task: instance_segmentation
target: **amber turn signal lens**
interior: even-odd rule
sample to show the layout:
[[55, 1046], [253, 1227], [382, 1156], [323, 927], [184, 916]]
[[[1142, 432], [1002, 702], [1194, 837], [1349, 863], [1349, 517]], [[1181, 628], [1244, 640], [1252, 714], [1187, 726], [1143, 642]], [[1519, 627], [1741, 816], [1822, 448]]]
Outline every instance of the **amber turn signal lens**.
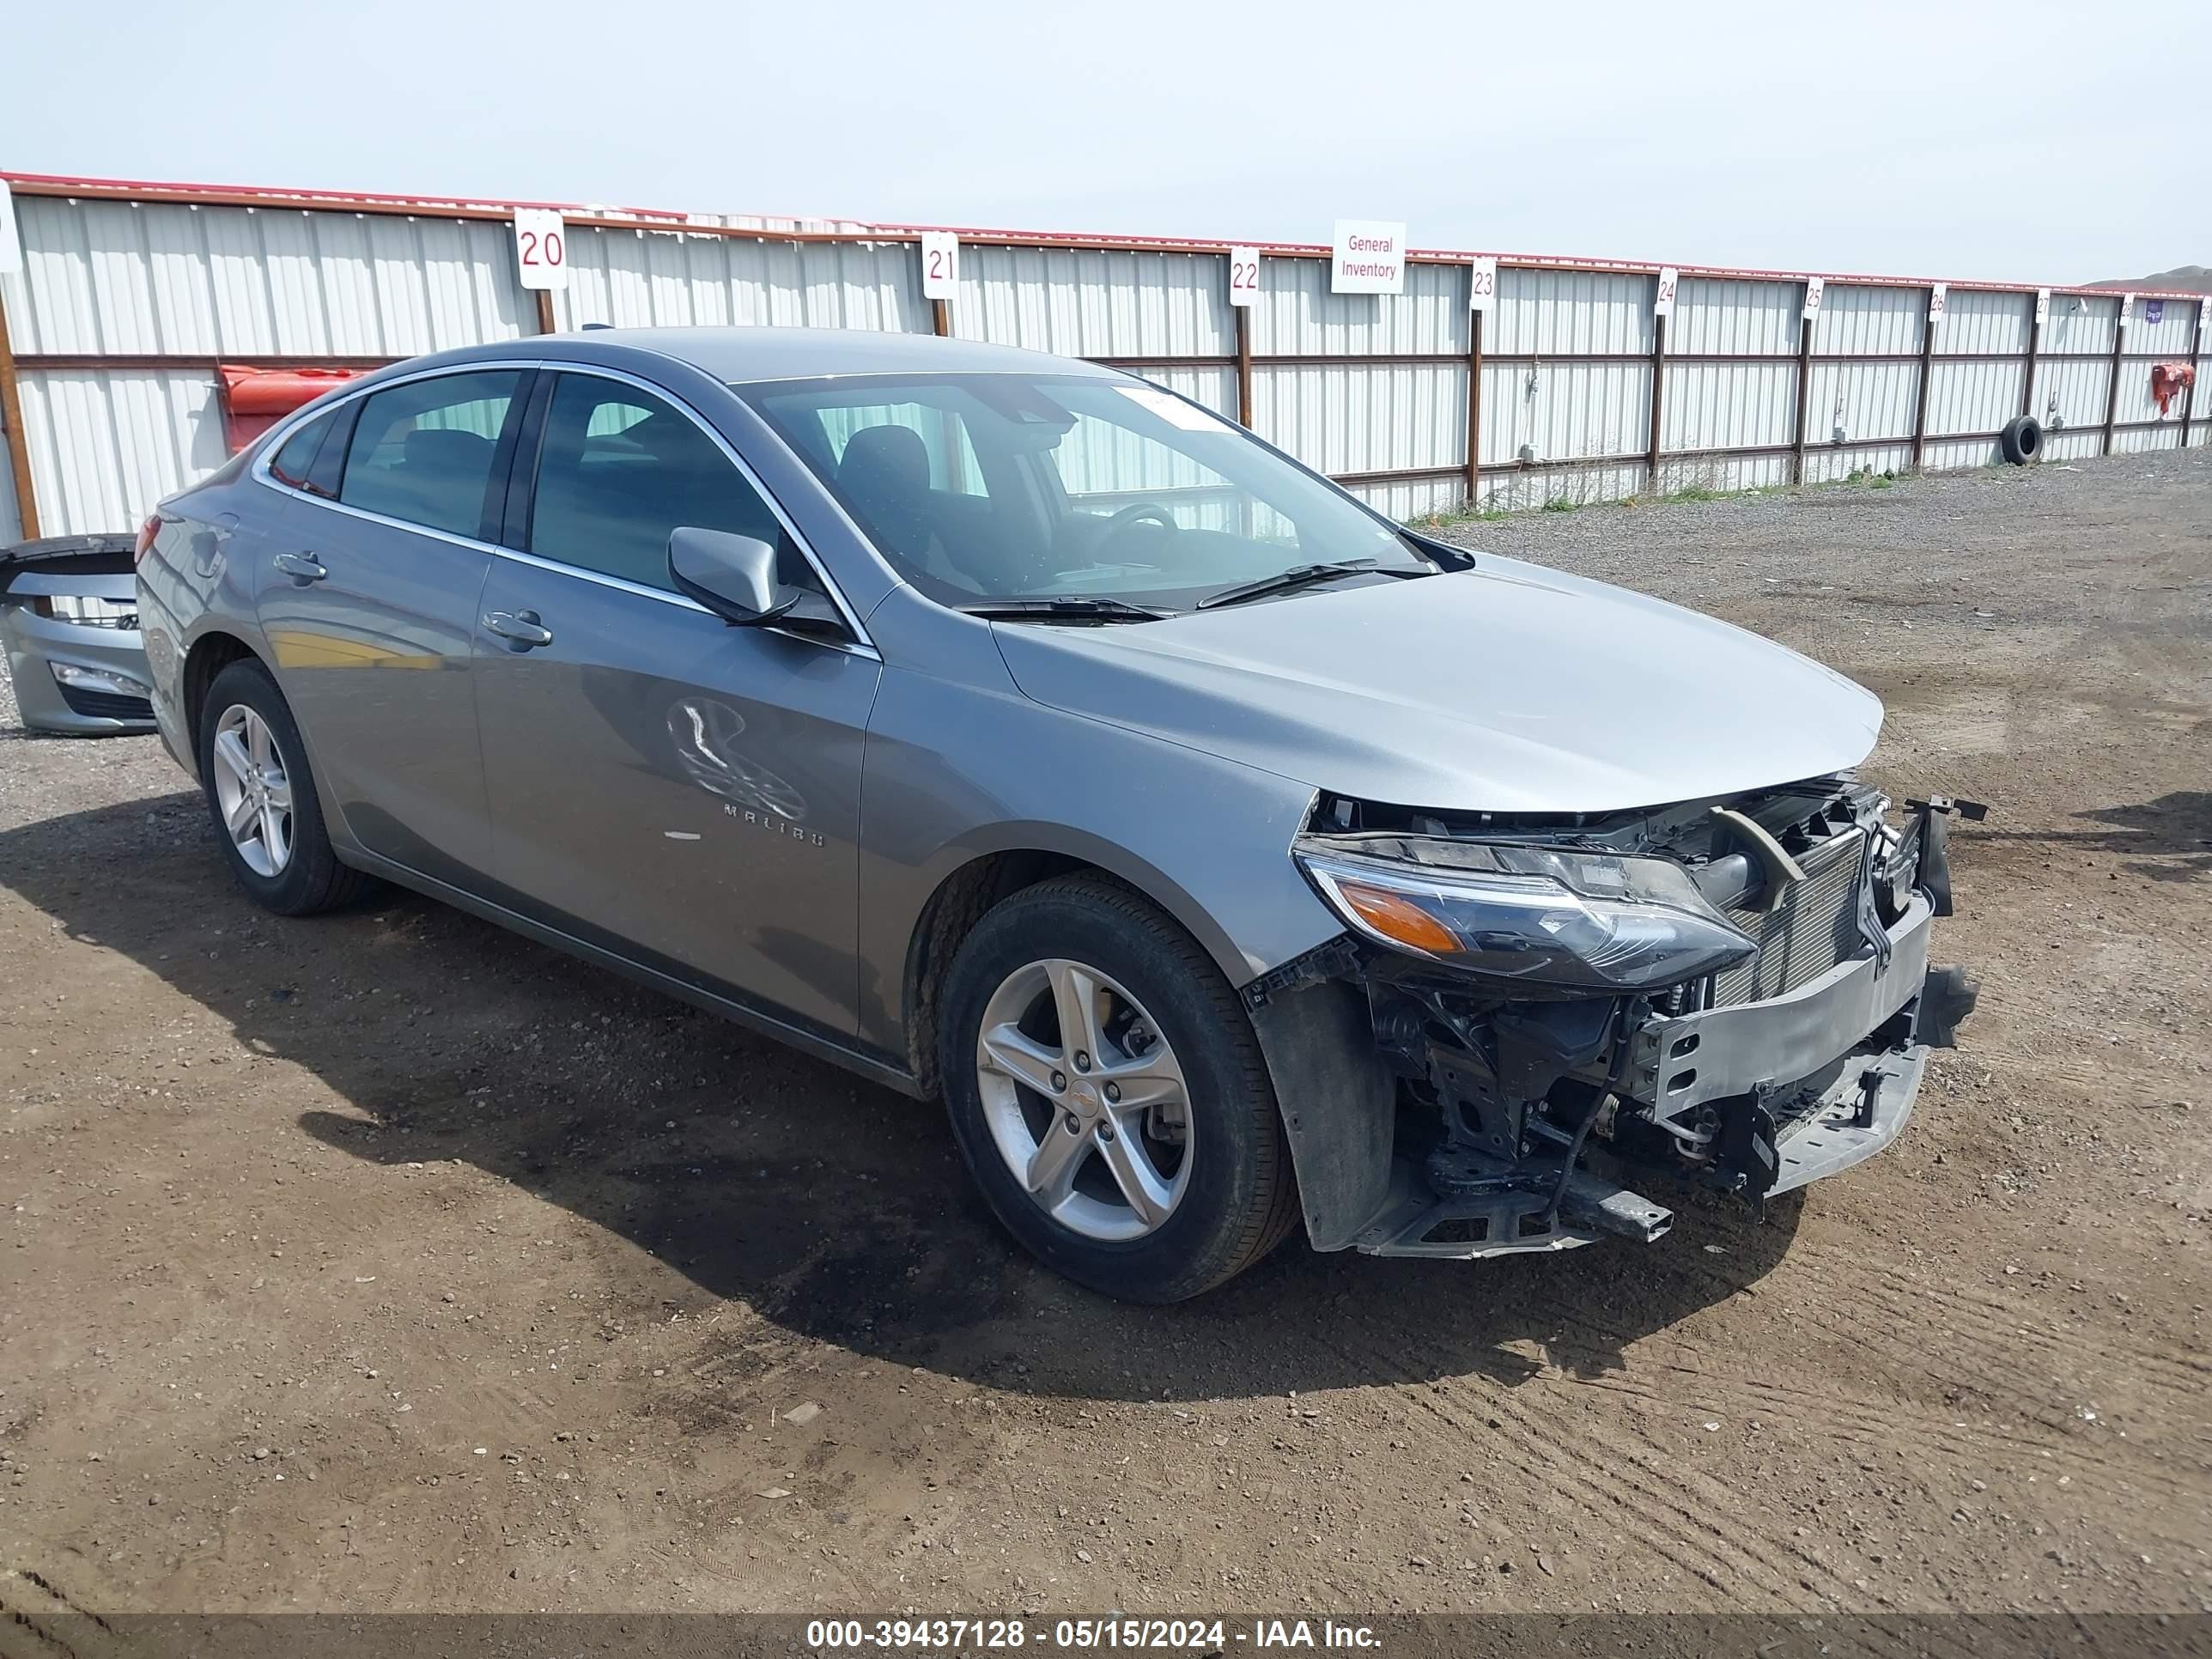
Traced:
[[1353, 881], [1340, 879], [1336, 887], [1343, 900], [1369, 927], [1385, 937], [1408, 948], [1433, 954], [1451, 955], [1462, 950], [1459, 939], [1443, 924], [1401, 895]]

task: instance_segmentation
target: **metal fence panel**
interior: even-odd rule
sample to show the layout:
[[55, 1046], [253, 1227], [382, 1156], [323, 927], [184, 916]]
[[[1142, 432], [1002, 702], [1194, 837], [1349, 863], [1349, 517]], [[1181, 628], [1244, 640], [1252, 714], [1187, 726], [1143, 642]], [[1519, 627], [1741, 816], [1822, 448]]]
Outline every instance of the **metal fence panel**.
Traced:
[[976, 246], [963, 249], [961, 292], [951, 308], [952, 329], [957, 336], [1073, 356], [1226, 356], [1235, 350], [1235, 324], [1228, 298], [1226, 257], [1209, 254]]
[[258, 356], [404, 356], [521, 334], [523, 310], [506, 227], [492, 222], [296, 210], [27, 198], [18, 205], [25, 248], [21, 301], [9, 295], [11, 329], [18, 354], [224, 356], [250, 361]]
[[1923, 470], [1935, 471], [1998, 465], [2004, 459], [1998, 441], [1992, 438], [1941, 440], [1930, 439], [1925, 445], [1923, 463]]
[[1503, 354], [1585, 354], [1650, 355], [1653, 340], [1654, 278], [1630, 274], [1508, 268], [1498, 272], [1497, 304], [1486, 327], [1486, 350]]
[[1463, 465], [1467, 370], [1460, 364], [1354, 364], [1324, 366], [1263, 365], [1254, 369], [1254, 430], [1310, 465], [1333, 474]]
[[1463, 505], [1464, 482], [1453, 478], [1439, 478], [1351, 486], [1351, 493], [1386, 515], [1401, 523], [1455, 513]]
[[1842, 481], [1855, 474], [1871, 475], [1905, 473], [1911, 466], [1912, 456], [1910, 443], [1844, 448], [1808, 449], [1805, 459], [1805, 482], [1809, 483]]
[[2109, 353], [2112, 348], [2118, 307], [2116, 299], [2094, 295], [2053, 295], [2039, 349], [2045, 354]]
[[1538, 460], [1639, 456], [1648, 451], [1651, 368], [1649, 362], [1630, 359], [1619, 362], [1485, 363], [1482, 461], [1486, 465], [1512, 463], [1526, 444]]
[[1835, 439], [1839, 432], [1844, 440], [1909, 439], [1912, 429], [1919, 369], [1917, 362], [1880, 362], [1869, 363], [1814, 363], [1807, 412], [1808, 444]]
[[1668, 353], [1795, 356], [1799, 342], [1804, 290], [1802, 283], [1684, 276], [1678, 286], [1676, 308], [1668, 330]]
[[131, 531], [161, 497], [216, 469], [228, 458], [214, 384], [204, 376], [186, 372], [114, 371], [36, 371], [21, 375], [20, 386], [42, 536]]
[[2111, 375], [2108, 362], [2087, 361], [2039, 362], [2030, 410], [2050, 433], [2088, 428], [2102, 428]]
[[1948, 434], [1995, 432], [2020, 412], [2024, 362], [1932, 362], [1926, 431], [1930, 438]]
[[912, 243], [817, 243], [686, 234], [671, 232], [578, 227], [570, 234], [568, 287], [556, 297], [556, 316], [564, 327], [601, 322], [617, 326], [775, 325], [857, 328], [888, 331], [930, 331], [931, 307], [920, 294], [920, 267]]
[[1919, 352], [1929, 299], [1924, 289], [1830, 283], [1825, 289], [1822, 308], [1815, 324], [1813, 349], [1816, 354], [1893, 355]]
[[1771, 488], [1788, 484], [1791, 480], [1792, 458], [1788, 454], [1691, 457], [1670, 460], [1662, 459], [1656, 494], [1665, 496], [1692, 489], [1723, 493]]
[[[2186, 301], [2170, 300], [2148, 301], [2138, 300], [2134, 306], [2134, 316], [2124, 349], [2131, 353], [2154, 353], [2178, 360], [2186, 360], [2195, 341], [2197, 307]], [[2154, 305], [2159, 312], [2158, 321], [2151, 322], [2148, 313]]]
[[2033, 319], [2034, 296], [2025, 293], [1967, 289], [1951, 292], [1947, 298], [1945, 321], [1939, 326], [1934, 349], [1937, 354], [2002, 354], [2025, 356]]
[[1662, 395], [1662, 437], [1664, 450], [1762, 447], [1790, 442], [1798, 367], [1792, 357], [1778, 363], [1669, 363], [1665, 371]]
[[[1259, 293], [1251, 319], [1253, 349], [1256, 355], [1352, 355], [1383, 352], [1465, 356], [1470, 338], [1467, 267], [1445, 264], [1407, 264], [1403, 293], [1396, 295], [1337, 295], [1330, 291], [1330, 264], [1319, 258], [1263, 258]], [[1225, 310], [1225, 276], [1219, 289]]]

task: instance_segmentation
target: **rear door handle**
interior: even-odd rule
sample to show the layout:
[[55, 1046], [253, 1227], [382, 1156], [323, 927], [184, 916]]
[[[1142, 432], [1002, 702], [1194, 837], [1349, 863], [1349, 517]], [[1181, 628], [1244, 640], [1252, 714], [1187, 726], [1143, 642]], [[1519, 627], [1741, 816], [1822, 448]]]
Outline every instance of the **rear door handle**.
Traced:
[[324, 580], [329, 573], [313, 553], [279, 552], [274, 556], [274, 564], [278, 570], [303, 582]]
[[486, 631], [511, 641], [516, 649], [524, 650], [551, 644], [554, 636], [551, 631], [542, 625], [538, 613], [528, 610], [517, 613], [497, 611], [487, 613], [482, 620]]

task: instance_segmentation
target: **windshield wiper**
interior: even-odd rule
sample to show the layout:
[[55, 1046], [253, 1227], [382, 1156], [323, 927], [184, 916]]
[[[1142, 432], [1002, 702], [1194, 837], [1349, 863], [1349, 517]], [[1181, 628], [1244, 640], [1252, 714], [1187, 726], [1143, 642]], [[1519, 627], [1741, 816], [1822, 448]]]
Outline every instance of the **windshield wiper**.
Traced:
[[1061, 597], [993, 600], [957, 606], [962, 613], [990, 620], [1060, 620], [1099, 622], [1146, 622], [1164, 619], [1175, 613], [1103, 596], [1065, 596]]
[[1221, 590], [1198, 601], [1197, 609], [1210, 608], [1295, 588], [1348, 574], [1374, 572], [1397, 576], [1418, 576], [1436, 574], [1427, 568], [1384, 566], [1370, 556], [1358, 559], [1295, 566], [1267, 577]]

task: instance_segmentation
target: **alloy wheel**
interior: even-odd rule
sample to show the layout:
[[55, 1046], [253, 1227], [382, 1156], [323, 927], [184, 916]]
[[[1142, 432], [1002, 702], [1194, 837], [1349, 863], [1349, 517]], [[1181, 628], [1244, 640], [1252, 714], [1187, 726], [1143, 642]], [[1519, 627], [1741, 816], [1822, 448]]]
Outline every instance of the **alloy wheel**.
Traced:
[[1006, 977], [986, 1006], [975, 1056], [981, 1103], [997, 1149], [1032, 1201], [1063, 1225], [1087, 1238], [1116, 1242], [1143, 1238], [1164, 1224], [1188, 1190], [1193, 1151], [1188, 1093], [1182, 1070], [1158, 1024], [1122, 986], [1088, 964], [1055, 957], [1027, 964]]
[[270, 727], [257, 712], [242, 703], [225, 708], [217, 723], [212, 746], [213, 777], [219, 815], [242, 861], [258, 875], [270, 878], [281, 874], [290, 861], [293, 849], [293, 798], [290, 777]]

